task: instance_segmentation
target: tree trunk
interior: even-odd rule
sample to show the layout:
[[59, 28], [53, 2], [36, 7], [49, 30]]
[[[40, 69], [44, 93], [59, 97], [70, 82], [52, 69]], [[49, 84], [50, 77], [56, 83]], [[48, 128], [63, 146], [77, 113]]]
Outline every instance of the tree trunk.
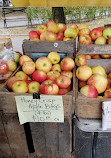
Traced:
[[57, 23], [65, 23], [63, 24], [67, 23], [65, 21], [65, 17], [63, 7], [52, 7], [53, 20]]

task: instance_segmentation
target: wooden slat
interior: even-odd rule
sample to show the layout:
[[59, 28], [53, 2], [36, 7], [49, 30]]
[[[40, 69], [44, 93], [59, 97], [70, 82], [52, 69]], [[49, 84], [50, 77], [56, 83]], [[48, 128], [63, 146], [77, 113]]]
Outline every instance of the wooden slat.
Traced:
[[12, 156], [10, 147], [7, 137], [4, 127], [2, 119], [2, 112], [0, 112], [0, 158], [14, 158]]
[[25, 139], [24, 129], [22, 125], [20, 125], [18, 118], [19, 117], [15, 114], [16, 115], [12, 114], [5, 114], [2, 116], [3, 122], [5, 129], [7, 135], [11, 150], [12, 154], [12, 157], [15, 158], [13, 157], [18, 158], [29, 158], [29, 154], [27, 146], [26, 137]]
[[85, 54], [83, 55], [88, 54], [111, 54], [111, 45], [107, 44], [102, 45], [98, 45], [94, 44], [86, 45], [79, 43], [78, 48], [79, 55], [80, 54]]
[[68, 52], [73, 53], [75, 53], [75, 40], [63, 41], [36, 41], [24, 40], [23, 44], [22, 48], [23, 46], [23, 50], [24, 54], [29, 55], [29, 53], [40, 52], [38, 53], [43, 52], [53, 52], [51, 51], [59, 52], [70, 53]]

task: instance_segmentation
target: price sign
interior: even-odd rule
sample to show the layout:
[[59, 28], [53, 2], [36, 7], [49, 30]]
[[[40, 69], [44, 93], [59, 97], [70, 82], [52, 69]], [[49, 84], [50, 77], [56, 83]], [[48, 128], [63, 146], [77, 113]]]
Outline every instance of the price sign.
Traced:
[[111, 101], [106, 101], [102, 103], [102, 111], [103, 109], [102, 118], [102, 129], [104, 130], [111, 129]]
[[63, 103], [62, 96], [45, 95], [41, 95], [40, 98], [41, 99], [33, 99], [33, 97], [31, 96], [15, 96], [15, 97], [17, 108], [18, 113], [19, 117], [20, 124], [23, 124], [27, 122], [64, 122], [64, 114]]

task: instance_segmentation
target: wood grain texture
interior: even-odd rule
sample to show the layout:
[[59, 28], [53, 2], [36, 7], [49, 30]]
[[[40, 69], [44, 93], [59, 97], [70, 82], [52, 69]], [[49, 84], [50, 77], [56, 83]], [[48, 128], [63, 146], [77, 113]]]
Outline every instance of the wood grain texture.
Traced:
[[75, 40], [63, 41], [36, 41], [24, 40], [23, 42], [23, 46], [22, 44], [24, 54], [38, 52], [38, 53], [43, 52], [51, 52], [53, 51], [57, 52], [72, 53], [72, 54], [75, 53], [75, 47], [76, 49], [75, 45], [76, 46]]
[[83, 55], [88, 54], [111, 54], [111, 45], [107, 44], [102, 45], [98, 45], [94, 44], [86, 45], [79, 43], [78, 46], [78, 53], [81, 54], [85, 54]]
[[[111, 98], [88, 98], [83, 95], [79, 92], [78, 91], [78, 79], [76, 79], [76, 106], [75, 111], [77, 116], [81, 118], [101, 118], [102, 116], [102, 102], [105, 101], [111, 101]], [[90, 66], [100, 65], [104, 67], [107, 73], [111, 72], [111, 60], [109, 59], [90, 59], [87, 61], [87, 65]]]
[[29, 154], [27, 146], [26, 137], [25, 139], [24, 129], [22, 125], [20, 125], [18, 118], [19, 117], [15, 114], [3, 114], [2, 118], [4, 126], [6, 133], [10, 146], [11, 151], [12, 153], [12, 157], [15, 158], [13, 157], [18, 158], [29, 158]]
[[2, 114], [2, 112], [0, 112], [0, 158], [13, 158], [12, 155], [9, 143], [7, 137], [4, 126], [2, 119], [3, 112]]

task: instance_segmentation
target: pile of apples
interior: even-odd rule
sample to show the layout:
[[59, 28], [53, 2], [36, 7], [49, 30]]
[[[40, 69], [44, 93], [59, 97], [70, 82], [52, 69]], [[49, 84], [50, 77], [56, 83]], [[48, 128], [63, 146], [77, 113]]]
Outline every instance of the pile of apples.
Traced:
[[60, 59], [60, 57], [59, 53], [55, 52], [50, 52], [47, 57], [40, 57], [34, 62], [31, 58], [26, 55], [22, 55], [20, 58], [19, 62], [20, 66], [21, 64], [22, 70], [18, 71], [15, 75], [8, 80], [7, 85], [8, 89], [16, 93], [38, 93], [42, 94], [59, 95], [63, 95], [67, 93], [71, 90], [71, 80], [73, 76], [73, 75], [72, 71], [75, 65], [75, 63], [73, 59], [69, 57], [65, 57], [62, 59]]
[[61, 40], [65, 41], [73, 39], [77, 39], [76, 38], [78, 35], [80, 29], [82, 29], [82, 24], [79, 25], [79, 28], [76, 24], [72, 24], [68, 26], [66, 26], [66, 25], [62, 23], [57, 23], [57, 25], [54, 21], [50, 20], [46, 23], [48, 24], [40, 25], [36, 28], [38, 29], [34, 31], [30, 31], [29, 34], [29, 39], [32, 41], [63, 41]]
[[90, 67], [86, 65], [82, 65], [78, 67], [76, 71], [76, 77], [77, 77], [79, 81], [78, 80], [78, 85], [80, 92], [84, 95], [89, 98], [111, 98], [111, 74], [110, 72], [107, 76], [105, 69], [102, 66], [98, 65]]
[[13, 57], [14, 58], [9, 59], [11, 60], [6, 59], [8, 60], [4, 60], [8, 57], [7, 56], [5, 57], [4, 55], [4, 59], [1, 59], [0, 62], [0, 89], [8, 79], [17, 68], [19, 62], [20, 56], [20, 54], [19, 53], [15, 53]]
[[91, 30], [90, 30], [86, 24], [82, 24], [82, 28], [79, 32], [78, 37], [79, 35], [79, 42], [87, 45], [92, 44], [111, 44], [111, 27], [106, 27], [106, 28], [103, 26], [96, 28], [95, 28]]

